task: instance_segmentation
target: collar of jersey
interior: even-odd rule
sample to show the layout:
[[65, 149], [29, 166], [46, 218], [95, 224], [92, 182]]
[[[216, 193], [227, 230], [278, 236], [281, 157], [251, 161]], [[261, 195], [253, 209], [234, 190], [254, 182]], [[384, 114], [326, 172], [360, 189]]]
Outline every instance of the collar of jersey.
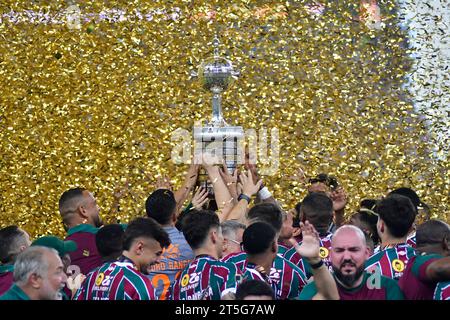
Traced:
[[389, 244], [383, 247], [380, 247], [380, 251], [389, 249], [394, 248], [405, 246], [410, 246], [406, 243], [398, 243], [394, 244]]
[[6, 264], [8, 265], [0, 265], [0, 273], [4, 273], [13, 272], [14, 270], [14, 265], [10, 264]]
[[95, 227], [89, 224], [81, 224], [69, 229], [67, 232], [68, 236], [69, 236], [75, 233], [81, 232], [85, 232], [95, 234], [98, 232], [98, 228]]
[[195, 259], [206, 258], [210, 260], [218, 260], [213, 257], [207, 254], [199, 254], [201, 255], [197, 255], [195, 258]]

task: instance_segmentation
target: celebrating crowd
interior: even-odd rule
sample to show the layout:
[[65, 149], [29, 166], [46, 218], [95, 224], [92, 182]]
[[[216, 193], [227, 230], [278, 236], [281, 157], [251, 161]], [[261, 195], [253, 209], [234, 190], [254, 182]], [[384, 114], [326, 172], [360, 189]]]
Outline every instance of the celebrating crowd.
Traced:
[[[444, 221], [427, 219], [419, 225], [416, 216], [429, 209], [411, 188], [400, 188], [374, 199], [361, 199], [359, 209], [353, 214], [346, 212], [347, 195], [335, 177], [324, 174], [305, 180], [308, 193], [293, 209], [285, 210], [273, 196], [258, 174], [256, 166], [247, 163], [240, 172], [229, 173], [225, 166], [204, 163], [200, 165], [191, 165], [181, 188], [175, 191], [163, 186], [153, 191], [145, 202], [146, 216], [133, 219], [126, 224], [103, 225], [99, 206], [91, 192], [83, 188], [74, 188], [62, 193], [59, 202], [61, 220], [67, 233], [65, 240], [49, 235], [31, 241], [26, 231], [16, 226], [8, 226], [0, 230], [0, 300], [233, 300], [256, 299], [279, 300], [287, 299], [364, 300], [450, 300], [450, 226]], [[213, 192], [201, 187], [196, 188], [200, 167], [207, 173]]]

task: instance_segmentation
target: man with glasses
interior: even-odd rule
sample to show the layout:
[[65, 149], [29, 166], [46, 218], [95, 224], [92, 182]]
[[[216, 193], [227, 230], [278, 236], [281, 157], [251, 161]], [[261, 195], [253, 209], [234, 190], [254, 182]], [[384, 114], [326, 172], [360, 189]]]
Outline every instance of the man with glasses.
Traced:
[[223, 236], [218, 215], [214, 211], [204, 210], [201, 211], [193, 210], [185, 216], [183, 223], [183, 232], [188, 243], [194, 251], [195, 257], [177, 276], [169, 292], [169, 298], [172, 300], [212, 300], [229, 299], [234, 295], [238, 283], [241, 279], [241, 274], [234, 264], [220, 261], [223, 249]]
[[241, 246], [242, 238], [244, 231], [246, 227], [245, 225], [237, 221], [233, 220], [229, 220], [221, 223], [223, 238], [224, 236], [223, 253], [223, 257], [227, 256], [234, 253], [241, 252]]
[[[279, 299], [289, 299], [297, 297], [297, 292], [301, 290], [306, 284], [306, 277], [303, 271], [298, 267], [286, 259], [282, 255], [277, 254], [273, 261], [269, 276], [271, 281], [279, 287], [277, 295]], [[250, 227], [253, 223], [263, 222], [268, 224], [275, 229], [277, 240], [278, 240], [282, 227], [283, 217], [283, 213], [279, 206], [272, 203], [261, 203], [251, 208], [247, 215]], [[240, 270], [244, 273], [247, 263], [247, 252], [238, 252], [225, 257], [222, 261], [233, 263]]]

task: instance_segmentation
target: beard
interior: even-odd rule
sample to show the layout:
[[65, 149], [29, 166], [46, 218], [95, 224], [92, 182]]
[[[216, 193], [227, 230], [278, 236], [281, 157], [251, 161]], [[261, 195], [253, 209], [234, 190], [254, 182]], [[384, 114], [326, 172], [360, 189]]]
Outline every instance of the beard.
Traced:
[[[355, 267], [357, 266], [352, 262], [348, 261], [344, 261], [339, 268], [338, 268], [333, 265], [333, 270], [336, 278], [343, 284], [347, 287], [352, 288], [357, 280], [359, 280], [361, 276], [364, 272], [365, 268], [364, 264], [359, 267]], [[344, 274], [341, 270], [344, 264], [349, 264], [356, 268], [356, 271], [352, 274]]]

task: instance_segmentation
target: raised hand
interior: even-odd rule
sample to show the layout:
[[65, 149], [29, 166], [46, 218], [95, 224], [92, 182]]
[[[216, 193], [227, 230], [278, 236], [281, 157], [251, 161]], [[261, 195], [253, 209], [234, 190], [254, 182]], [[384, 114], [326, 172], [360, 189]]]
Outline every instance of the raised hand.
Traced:
[[345, 191], [342, 187], [340, 187], [335, 190], [331, 192], [331, 198], [333, 202], [333, 210], [335, 211], [339, 211], [345, 208], [346, 205], [348, 201], [347, 195]]
[[196, 190], [196, 191], [192, 200], [192, 204], [194, 208], [200, 210], [203, 206], [208, 200], [208, 191], [206, 188], [200, 187]]
[[233, 187], [235, 188], [236, 187], [238, 170], [236, 168], [233, 173], [234, 174], [231, 174], [229, 173], [226, 165], [224, 161], [223, 167], [219, 170], [220, 175], [227, 186], [229, 188]]
[[315, 229], [313, 225], [306, 221], [304, 224], [300, 222], [300, 227], [302, 231], [302, 242], [300, 246], [295, 240], [291, 239], [289, 240], [296, 250], [300, 255], [308, 260], [320, 260], [320, 240], [318, 232]]
[[242, 184], [242, 193], [250, 197], [257, 193], [262, 184], [262, 180], [260, 180], [255, 183], [253, 182], [253, 178], [251, 172], [246, 173], [248, 174], [242, 173], [240, 175], [240, 180]]

